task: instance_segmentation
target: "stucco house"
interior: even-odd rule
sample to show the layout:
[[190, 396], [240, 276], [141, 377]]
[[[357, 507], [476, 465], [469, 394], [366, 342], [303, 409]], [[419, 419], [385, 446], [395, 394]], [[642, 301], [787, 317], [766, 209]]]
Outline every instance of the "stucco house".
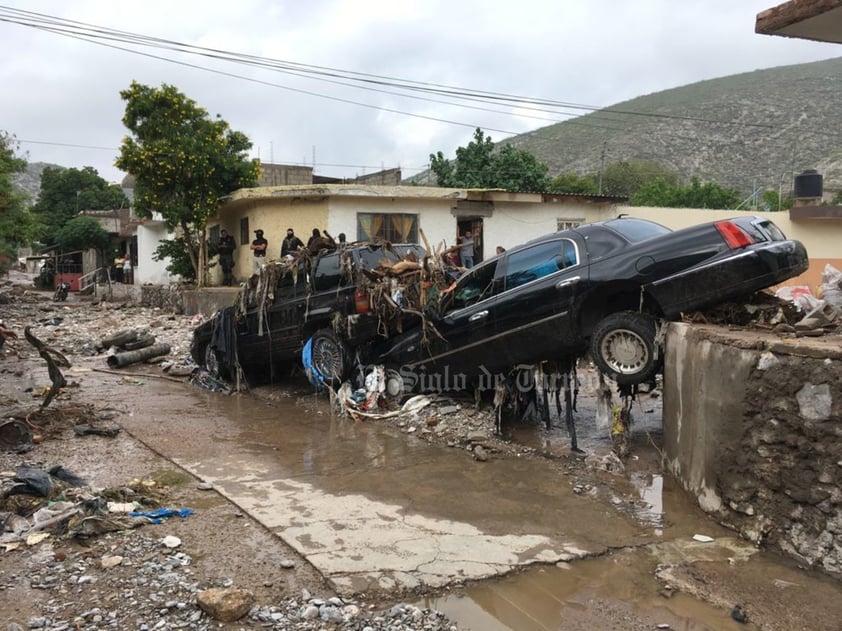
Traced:
[[220, 229], [225, 229], [238, 241], [235, 256], [235, 277], [241, 278], [251, 270], [251, 252], [249, 246], [257, 229], [261, 229], [269, 243], [268, 259], [277, 259], [287, 228], [292, 228], [305, 243], [315, 227], [335, 237], [343, 232], [349, 242], [379, 238], [397, 242], [428, 242], [432, 248], [455, 245], [457, 236], [470, 229], [474, 236], [477, 262], [494, 255], [497, 246], [510, 247], [559, 229], [589, 221], [595, 216], [614, 216], [618, 204], [626, 200], [621, 197], [590, 195], [508, 192], [502, 190], [348, 184], [313, 184], [242, 189], [232, 193], [215, 220], [208, 222], [210, 241], [217, 239]]

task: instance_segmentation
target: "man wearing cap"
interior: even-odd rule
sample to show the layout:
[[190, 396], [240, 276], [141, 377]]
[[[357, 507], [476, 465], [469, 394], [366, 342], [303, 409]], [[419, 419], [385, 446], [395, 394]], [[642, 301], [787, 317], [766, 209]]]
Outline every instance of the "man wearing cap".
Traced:
[[303, 246], [304, 244], [294, 233], [293, 227], [287, 229], [286, 237], [283, 241], [280, 256], [282, 258], [288, 254], [292, 254], [297, 251], [298, 248]]
[[266, 252], [268, 245], [268, 241], [263, 236], [263, 229], [258, 229], [253, 232], [255, 232], [256, 237], [251, 243], [250, 248], [253, 252], [253, 273], [258, 273], [265, 261], [266, 257]]

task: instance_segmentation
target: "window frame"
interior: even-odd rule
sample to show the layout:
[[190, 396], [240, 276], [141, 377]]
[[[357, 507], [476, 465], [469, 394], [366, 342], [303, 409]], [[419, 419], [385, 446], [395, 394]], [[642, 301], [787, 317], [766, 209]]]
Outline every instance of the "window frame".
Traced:
[[[506, 259], [504, 273], [501, 277], [500, 282], [502, 286], [502, 291], [505, 292], [523, 287], [560, 272], [567, 271], [580, 265], [582, 261], [579, 245], [574, 239], [567, 237], [561, 237], [529, 246], [510, 253], [505, 253]], [[517, 264], [517, 259], [522, 255], [535, 252], [540, 249], [548, 248], [555, 245], [556, 254], [536, 262], [524, 257], [529, 264], [513, 273], [512, 268], [513, 259]], [[534, 278], [518, 284], [510, 284], [510, 278], [515, 274], [523, 274], [535, 269], [540, 275], [536, 274]], [[553, 269], [548, 264], [557, 257], [562, 257], [565, 263], [563, 267]], [[571, 251], [566, 245], [572, 246], [572, 253], [575, 260], [571, 263], [567, 262]], [[546, 265], [547, 271], [540, 273]]]
[[[357, 241], [388, 241], [392, 243], [417, 243], [420, 227], [420, 213], [386, 212], [356, 212], [356, 219]], [[393, 222], [396, 217], [401, 220], [410, 219], [412, 223], [406, 240], [397, 232]], [[363, 228], [364, 223], [372, 227], [379, 218], [381, 226], [373, 235]]]

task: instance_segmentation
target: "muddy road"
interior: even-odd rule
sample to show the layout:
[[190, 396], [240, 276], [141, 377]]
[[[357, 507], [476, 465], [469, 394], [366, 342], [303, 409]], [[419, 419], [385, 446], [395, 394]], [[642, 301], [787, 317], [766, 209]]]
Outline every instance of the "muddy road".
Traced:
[[[303, 590], [326, 598], [335, 595], [375, 608], [403, 602], [441, 610], [461, 629], [526, 631], [550, 629], [836, 629], [842, 617], [842, 586], [826, 577], [807, 573], [739, 539], [706, 516], [659, 468], [659, 404], [650, 398], [638, 403], [631, 455], [622, 471], [612, 465], [609, 441], [595, 425], [593, 392], [583, 390], [577, 420], [583, 454], [571, 453], [566, 430], [532, 422], [506, 423], [505, 441], [493, 436], [493, 416], [462, 401], [457, 413], [437, 407], [435, 425], [426, 417], [357, 422], [333, 415], [327, 396], [314, 394], [301, 379], [231, 397], [163, 376], [158, 367], [143, 365], [108, 371], [104, 356], [75, 354], [66, 375], [72, 386], [50, 406], [61, 410], [84, 404], [108, 411], [123, 430], [117, 437], [74, 436], [71, 426], [58, 429], [26, 455], [3, 455], [4, 471], [21, 462], [61, 464], [83, 475], [95, 489], [124, 484], [134, 477], [170, 478], [171, 503], [196, 509], [192, 517], [140, 529], [148, 539], [177, 534], [191, 558], [190, 585], [233, 585], [252, 589], [259, 604], [300, 603]], [[98, 582], [95, 590], [62, 583], [65, 594], [42, 587], [46, 579], [107, 551], [148, 548], [122, 543], [119, 533], [87, 543], [48, 542], [0, 553], [0, 618], [21, 623], [42, 618], [61, 599], [71, 621], [94, 608], [160, 599], [161, 585], [152, 581], [149, 594], [132, 575], [140, 566], [87, 570]], [[38, 393], [48, 382], [46, 367], [19, 342], [0, 364], [0, 401], [5, 408], [38, 404]], [[317, 628], [250, 618], [213, 628]], [[177, 628], [161, 606], [142, 619], [149, 628]], [[479, 460], [471, 446], [481, 441], [488, 459]], [[737, 604], [749, 619], [740, 623], [731, 616]], [[209, 628], [207, 617], [179, 628]], [[193, 608], [188, 585], [180, 603]], [[106, 621], [78, 628], [110, 628]], [[77, 315], [65, 309], [63, 326]], [[69, 330], [53, 334], [53, 341], [71, 335]], [[39, 575], [41, 587], [27, 581]], [[135, 602], [125, 596], [128, 583]]]

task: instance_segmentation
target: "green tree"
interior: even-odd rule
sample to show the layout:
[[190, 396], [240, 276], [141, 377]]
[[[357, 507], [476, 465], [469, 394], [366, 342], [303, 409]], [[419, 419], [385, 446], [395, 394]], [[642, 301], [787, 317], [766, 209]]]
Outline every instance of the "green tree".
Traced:
[[110, 235], [94, 217], [84, 215], [73, 218], [55, 232], [56, 242], [63, 251], [94, 249], [98, 250], [105, 261], [105, 252], [109, 248], [111, 241]]
[[660, 179], [672, 186], [678, 185], [679, 177], [674, 171], [655, 162], [640, 160], [612, 162], [605, 169], [602, 175], [602, 194], [632, 197], [644, 184], [653, 180]]
[[490, 137], [477, 128], [472, 141], [466, 146], [457, 148], [455, 161], [447, 160], [441, 151], [430, 155], [431, 171], [435, 174], [438, 185], [444, 187], [469, 188], [496, 188], [514, 191], [547, 191], [547, 166], [539, 162], [529, 151], [519, 150], [509, 144], [503, 145], [497, 152]]
[[548, 187], [548, 191], [563, 193], [576, 193], [581, 194], [594, 195], [599, 192], [598, 179], [596, 175], [590, 174], [580, 175], [571, 172], [567, 172], [559, 175], [550, 181]]
[[0, 252], [5, 260], [17, 260], [17, 248], [30, 245], [37, 238], [39, 227], [36, 219], [28, 209], [26, 197], [15, 190], [12, 179], [14, 174], [23, 171], [26, 165], [26, 161], [15, 154], [18, 146], [14, 136], [0, 130]]
[[741, 196], [739, 192], [733, 189], [725, 188], [713, 182], [703, 182], [694, 176], [688, 186], [673, 185], [661, 178], [655, 178], [643, 184], [638, 191], [631, 196], [629, 202], [633, 206], [653, 206], [662, 207], [687, 208], [732, 209], [739, 203]]
[[[259, 175], [259, 163], [246, 155], [252, 144], [245, 134], [234, 130], [218, 116], [213, 120], [205, 110], [172, 86], [164, 84], [159, 90], [132, 81], [130, 88], [120, 93], [127, 106], [122, 120], [130, 133], [123, 141], [116, 165], [136, 178], [134, 203], [136, 211], [141, 217], [152, 217], [157, 211], [170, 231], [180, 230], [181, 244], [186, 248], [199, 285], [203, 285], [206, 254], [205, 230], [208, 219], [217, 213], [222, 198], [238, 188], [254, 186]], [[163, 257], [168, 246], [163, 241], [156, 255]]]
[[57, 243], [57, 233], [82, 210], [109, 210], [128, 206], [129, 202], [119, 185], [109, 183], [99, 175], [95, 168], [88, 166], [81, 169], [72, 168], [47, 167], [42, 174], [40, 192], [33, 210], [39, 217], [44, 226], [43, 240], [47, 243]]
[[761, 210], [773, 212], [787, 210], [791, 208], [793, 204], [793, 199], [788, 195], [783, 195], [782, 198], [777, 190], [766, 190], [761, 195], [759, 205]]

